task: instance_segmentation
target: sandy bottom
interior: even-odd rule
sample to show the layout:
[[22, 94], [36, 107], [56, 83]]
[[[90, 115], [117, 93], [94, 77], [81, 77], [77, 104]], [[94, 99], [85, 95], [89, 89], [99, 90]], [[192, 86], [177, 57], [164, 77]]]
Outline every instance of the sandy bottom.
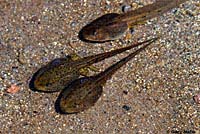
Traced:
[[[78, 133], [93, 134], [119, 133], [123, 134], [140, 133], [176, 133], [180, 132], [185, 133], [199, 133], [200, 123], [200, 104], [193, 99], [194, 96], [200, 94], [200, 33], [200, 5], [199, 0], [190, 0], [177, 8], [149, 21], [144, 25], [136, 26], [132, 32], [128, 31], [121, 39], [109, 42], [96, 44], [84, 42], [78, 38], [78, 34], [81, 28], [96, 18], [106, 13], [122, 13], [122, 7], [127, 6], [133, 9], [150, 3], [154, 0], [136, 0], [134, 4], [132, 0], [123, 1], [119, 0], [110, 1], [106, 0], [82, 0], [78, 1], [68, 0], [46, 0], [42, 2], [39, 0], [29, 0], [25, 1], [15, 0], [11, 1], [1, 0], [0, 3], [0, 114], [0, 133], [4, 134], [9, 133], [34, 133], [38, 134], [53, 133]], [[76, 53], [82, 57], [100, 53], [123, 47], [131, 44], [137, 41], [153, 37], [160, 34], [164, 36], [139, 54], [114, 74], [104, 87], [102, 95], [95, 105], [86, 111], [77, 114], [63, 115], [56, 113], [54, 105], [59, 93], [41, 93], [30, 90], [29, 85], [30, 79], [37, 70], [55, 58], [64, 57], [69, 54]], [[134, 50], [129, 51], [96, 64], [94, 65], [102, 71]], [[6, 92], [10, 86], [16, 84], [20, 89], [18, 92], [13, 94]]]

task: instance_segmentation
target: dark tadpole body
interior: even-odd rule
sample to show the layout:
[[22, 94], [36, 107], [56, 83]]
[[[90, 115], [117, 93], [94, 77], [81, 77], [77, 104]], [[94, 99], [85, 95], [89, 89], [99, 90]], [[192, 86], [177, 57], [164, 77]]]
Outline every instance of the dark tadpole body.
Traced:
[[112, 51], [99, 54], [81, 58], [76, 60], [73, 60], [69, 57], [65, 58], [61, 58], [54, 60], [48, 64], [37, 71], [35, 75], [33, 76], [32, 81], [34, 90], [38, 91], [47, 92], [54, 92], [62, 90], [67, 85], [71, 82], [76, 79], [81, 75], [80, 71], [83, 67], [84, 68], [88, 67], [93, 64], [101, 61], [105, 59], [113, 56], [118, 54], [135, 47], [142, 44], [142, 43], [149, 42], [147, 41], [131, 45], [126, 47], [117, 49]]
[[94, 105], [101, 95], [103, 90], [103, 86], [106, 82], [107, 80], [111, 78], [114, 73], [121, 67], [124, 65], [135, 56], [144, 49], [157, 39], [158, 38], [154, 38], [145, 42], [147, 44], [145, 45], [136, 51], [132, 53], [115, 64], [111, 66], [103, 72], [102, 72], [97, 75], [89, 77], [84, 77], [76, 80], [66, 87], [60, 95], [59, 106], [62, 113], [77, 113], [87, 109]]
[[100, 17], [93, 21], [89, 24], [82, 28], [82, 29], [79, 34], [80, 39], [91, 42], [102, 42], [119, 39], [119, 38], [123, 36], [129, 28], [133, 28], [135, 26], [139, 24], [144, 24], [144, 22], [148, 20], [163, 14], [172, 9], [189, 0], [157, 0], [156, 2], [142, 7], [135, 10], [129, 11], [126, 13], [119, 14], [115, 13], [112, 13], [106, 14]]

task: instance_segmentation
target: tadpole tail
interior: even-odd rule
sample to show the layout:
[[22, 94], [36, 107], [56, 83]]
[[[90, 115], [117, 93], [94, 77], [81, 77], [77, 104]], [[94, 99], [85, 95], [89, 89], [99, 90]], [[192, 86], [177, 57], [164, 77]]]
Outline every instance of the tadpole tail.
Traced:
[[145, 21], [153, 18], [163, 14], [168, 11], [179, 6], [181, 4], [189, 0], [157, 0], [156, 2], [148, 5], [146, 5], [142, 7], [135, 10], [130, 11], [122, 14], [117, 17], [116, 16], [116, 21], [125, 21], [129, 24], [127, 25], [134, 25]]
[[157, 38], [152, 38], [154, 39], [150, 39], [143, 42], [137, 43], [134, 44], [129, 46], [125, 47], [110, 51], [111, 52], [107, 52], [99, 54], [86, 57], [84, 57], [78, 60], [77, 63], [79, 65], [76, 65], [80, 68], [81, 68], [92, 65], [93, 64], [101, 61], [107, 58], [114, 56], [123, 52], [127, 50], [129, 50], [133, 48], [148, 42], [150, 42], [156, 39]]
[[144, 42], [143, 41], [143, 45], [144, 43], [148, 43], [134, 52], [130, 54], [126, 57], [122, 59], [118, 62], [114, 64], [101, 73], [96, 76], [94, 77], [96, 77], [95, 81], [98, 83], [105, 82], [112, 77], [112, 76], [118, 69], [124, 65], [130, 60], [133, 58], [139, 53], [143, 50], [148, 46], [157, 40], [159, 38], [154, 38], [149, 40], [148, 40]]

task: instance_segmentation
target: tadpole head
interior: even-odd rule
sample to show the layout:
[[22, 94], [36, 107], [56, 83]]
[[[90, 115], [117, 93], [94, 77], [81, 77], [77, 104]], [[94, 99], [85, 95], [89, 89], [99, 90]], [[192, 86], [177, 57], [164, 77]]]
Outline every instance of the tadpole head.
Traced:
[[96, 42], [104, 42], [112, 40], [114, 40], [118, 39], [124, 35], [128, 28], [128, 26], [126, 22], [122, 22], [118, 23], [108, 23], [108, 24], [103, 26], [93, 25], [89, 26], [91, 25], [86, 26], [81, 30], [79, 34], [79, 38], [83, 40], [83, 41]]
[[33, 91], [44, 92], [53, 92], [49, 90], [47, 90], [47, 89], [50, 83], [49, 84], [49, 79], [47, 77], [43, 77], [43, 74], [46, 70], [44, 68], [39, 69], [36, 73], [34, 73], [31, 79], [29, 84], [29, 88]]
[[92, 42], [104, 42], [109, 40], [108, 36], [109, 32], [108, 34], [106, 30], [104, 27], [92, 26], [87, 26], [83, 28], [79, 33], [79, 38], [83, 40], [83, 41]]
[[74, 81], [63, 90], [59, 96], [58, 104], [60, 112], [63, 113], [69, 114], [78, 113], [88, 109], [93, 106], [94, 106], [97, 101], [100, 97], [102, 93], [103, 89], [102, 86], [97, 84], [97, 85], [93, 83], [94, 80], [87, 77], [83, 77]]

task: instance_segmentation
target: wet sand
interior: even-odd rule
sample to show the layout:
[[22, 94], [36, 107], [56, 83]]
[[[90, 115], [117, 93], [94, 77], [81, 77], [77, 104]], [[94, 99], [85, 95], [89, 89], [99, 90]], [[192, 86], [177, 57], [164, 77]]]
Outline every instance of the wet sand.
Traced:
[[[199, 0], [190, 0], [182, 5], [178, 8], [172, 10], [159, 17], [149, 20], [146, 24], [138, 26], [131, 30], [121, 39], [109, 42], [96, 44], [84, 42], [78, 38], [78, 34], [81, 28], [96, 18], [104, 14], [113, 12], [122, 13], [122, 7], [126, 6], [134, 9], [151, 3], [154, 0], [139, 0], [133, 3], [133, 0], [128, 0], [124, 1], [118, 0], [111, 1], [105, 0], [86, 0], [76, 1], [70, 0], [66, 1], [60, 0], [42, 2], [38, 0], [22, 2], [18, 0], [10, 1], [0, 0], [0, 114], [0, 124], [1, 128], [0, 133], [4, 134], [9, 133], [34, 133], [38, 134], [53, 133], [89, 133], [93, 134], [118, 133], [122, 134], [141, 133], [155, 133], [194, 132], [199, 133], [200, 123], [200, 105], [192, 99], [195, 95], [200, 94], [200, 39], [200, 4]], [[158, 41], [139, 54], [125, 66], [118, 71], [107, 83], [104, 87], [103, 94], [97, 102], [94, 107], [78, 114], [62, 115], [56, 113], [54, 105], [59, 93], [41, 93], [30, 90], [29, 83], [32, 76], [39, 68], [56, 58], [64, 57], [69, 54], [76, 53], [83, 57], [108, 51], [132, 44], [160, 34], [164, 36]], [[94, 65], [102, 71], [134, 50], [129, 51], [96, 64]], [[7, 93], [7, 89], [15, 84], [20, 87], [19, 92], [13, 94]]]

